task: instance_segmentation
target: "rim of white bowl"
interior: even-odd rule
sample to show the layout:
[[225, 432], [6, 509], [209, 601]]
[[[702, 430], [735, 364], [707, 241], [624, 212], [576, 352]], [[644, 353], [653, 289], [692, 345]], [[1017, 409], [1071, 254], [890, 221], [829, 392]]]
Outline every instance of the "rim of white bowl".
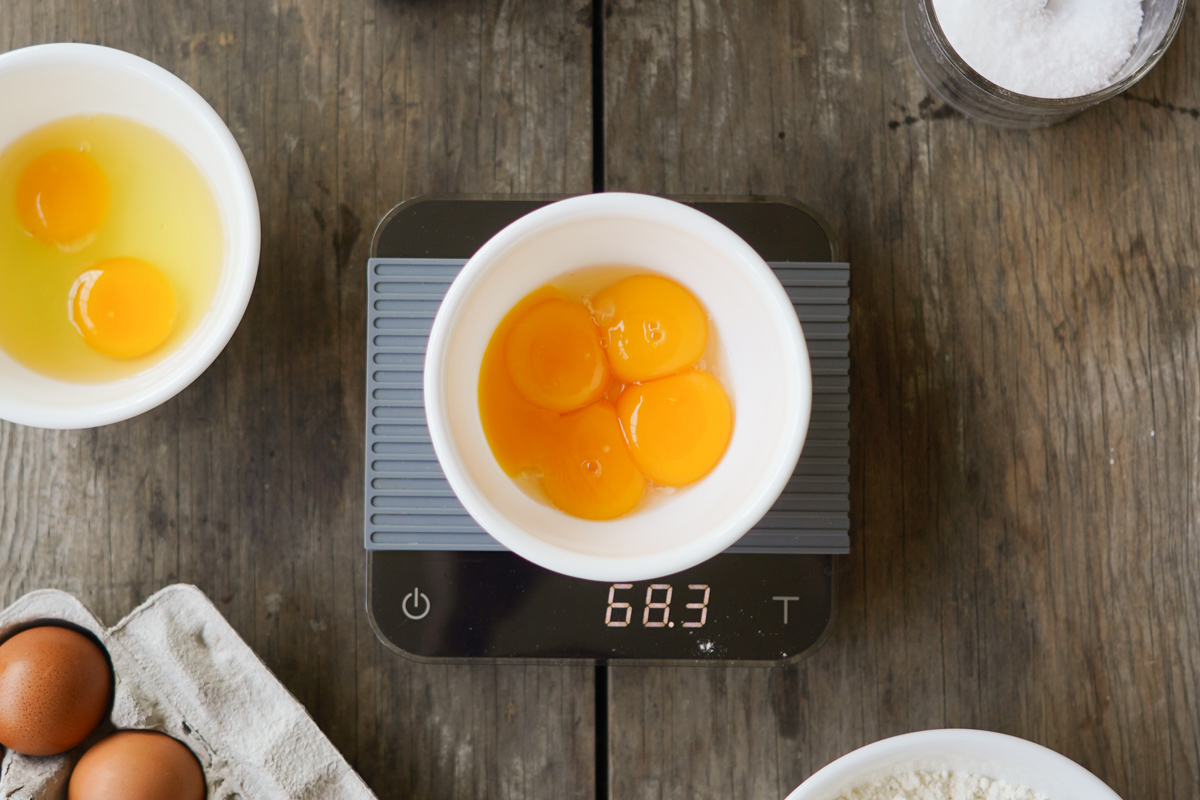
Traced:
[[[900, 760], [933, 760], [941, 752], [961, 746], [964, 742], [989, 749], [993, 753], [1002, 749], [1011, 754], [1012, 760], [1045, 765], [1046, 774], [1080, 787], [1085, 791], [1080, 793], [1095, 800], [1122, 800], [1111, 788], [1086, 768], [1060, 753], [1037, 743], [1007, 734], [978, 729], [947, 728], [913, 732], [886, 738], [864, 746], [842, 756], [817, 771], [790, 793], [785, 800], [833, 800], [848, 790], [847, 779], [856, 775], [869, 775], [872, 771]], [[993, 779], [1005, 779], [996, 774]]]
[[[486, 242], [467, 263], [451, 285], [434, 320], [427, 349], [423, 383], [427, 420], [434, 450], [448, 482], [467, 512], [496, 540], [529, 561], [569, 576], [598, 581], [641, 580], [665, 576], [693, 567], [727, 549], [767, 513], [791, 477], [805, 440], [812, 407], [812, 378], [807, 348], [794, 307], [771, 269], [755, 250], [725, 225], [690, 206], [658, 196], [635, 193], [605, 192], [572, 197], [543, 206], [511, 223]], [[691, 228], [686, 221], [701, 222], [711, 243], [741, 263], [769, 301], [769, 308], [785, 336], [787, 349], [794, 354], [801, 402], [794, 426], [784, 433], [787, 445], [776, 472], [741, 503], [738, 512], [683, 546], [644, 556], [612, 557], [581, 554], [546, 542], [511, 522], [480, 492], [466, 470], [451, 436], [444, 408], [447, 342], [465, 303], [491, 264], [520, 244], [531, 232], [599, 214], [613, 218], [652, 219], [688, 232]]]
[[[0, 72], [71, 63], [112, 66], [136, 72], [179, 97], [192, 112], [231, 165], [235, 179], [234, 190], [244, 211], [255, 217], [246, 240], [226, 266], [234, 290], [230, 300], [215, 311], [212, 326], [204, 332], [204, 343], [162, 381], [119, 398], [85, 407], [49, 408], [7, 398], [0, 392], [0, 419], [33, 427], [64, 430], [91, 428], [126, 420], [157, 407], [185, 389], [211, 365], [225, 348], [242, 320], [252, 294], [257, 275], [261, 243], [261, 221], [255, 188], [244, 154], [226, 124], [204, 98], [189, 85], [169, 71], [137, 55], [118, 49], [83, 43], [49, 43], [22, 48], [0, 54]], [[67, 392], [85, 390], [88, 385], [59, 381]], [[198, 327], [188, 340], [202, 334]], [[108, 384], [115, 385], [130, 378]]]

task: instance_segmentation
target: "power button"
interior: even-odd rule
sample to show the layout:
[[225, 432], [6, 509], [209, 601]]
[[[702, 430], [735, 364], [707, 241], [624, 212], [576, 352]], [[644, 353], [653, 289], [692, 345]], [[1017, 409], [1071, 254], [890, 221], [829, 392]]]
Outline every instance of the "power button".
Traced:
[[[431, 608], [431, 603], [428, 595], [422, 594], [419, 589], [415, 587], [413, 591], [407, 594], [402, 601], [402, 611], [406, 617], [412, 620], [420, 620], [427, 616]], [[410, 603], [412, 609], [410, 612]]]

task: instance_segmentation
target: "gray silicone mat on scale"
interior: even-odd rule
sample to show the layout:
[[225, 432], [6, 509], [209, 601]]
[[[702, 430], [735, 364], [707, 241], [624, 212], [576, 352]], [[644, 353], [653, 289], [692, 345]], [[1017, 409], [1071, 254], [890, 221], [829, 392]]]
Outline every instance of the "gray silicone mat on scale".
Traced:
[[[465, 259], [373, 259], [369, 262], [368, 311], [366, 479], [364, 526], [365, 547], [369, 550], [446, 550], [477, 551], [506, 549], [478, 526], [457, 500], [438, 464], [430, 440], [423, 408], [422, 374], [426, 344], [435, 313]], [[728, 552], [782, 554], [840, 554], [849, 552], [849, 265], [842, 263], [771, 263], [801, 319], [813, 371], [813, 409], [806, 441], [793, 477], [771, 511]]]

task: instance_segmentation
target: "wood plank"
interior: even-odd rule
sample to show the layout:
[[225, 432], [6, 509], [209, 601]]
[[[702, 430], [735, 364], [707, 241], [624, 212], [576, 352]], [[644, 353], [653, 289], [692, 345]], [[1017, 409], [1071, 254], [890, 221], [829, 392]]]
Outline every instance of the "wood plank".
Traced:
[[90, 41], [129, 50], [169, 68], [197, 89], [225, 119], [247, 155], [262, 207], [263, 245], [258, 284], [245, 320], [220, 360], [178, 398], [131, 422], [85, 432], [48, 432], [0, 424], [0, 603], [40, 586], [67, 588], [112, 623], [160, 586], [181, 580], [201, 586], [381, 797], [591, 797], [594, 792], [592, 670], [578, 667], [526, 666], [433, 667], [404, 661], [379, 646], [365, 618], [361, 529], [365, 267], [372, 228], [384, 212], [405, 197], [432, 192], [579, 192], [591, 189], [589, 4], [571, 0], [549, 9], [519, 0], [440, 0], [436, 3], [398, 3], [381, 0], [121, 0], [114, 2], [6, 0], [0, 15], [0, 51], [52, 40]]
[[1163, 64], [1128, 94], [1056, 128], [1031, 132], [999, 131], [963, 120], [931, 97], [909, 61], [898, 3], [789, 3], [782, 0], [611, 0], [605, 29], [607, 187], [670, 194], [784, 194], [807, 202], [827, 218], [852, 261], [852, 554], [841, 563], [840, 619], [826, 646], [805, 664], [774, 670], [613, 669], [610, 693], [613, 798], [776, 798], [844, 752], [885, 736], [939, 726], [983, 727], [1029, 738], [1071, 756], [1127, 797], [1200, 796], [1200, 571], [1200, 510], [1196, 497], [1200, 445], [1196, 199], [1200, 194], [1200, 80], [1195, 57], [1200, 20], [1193, 14]]

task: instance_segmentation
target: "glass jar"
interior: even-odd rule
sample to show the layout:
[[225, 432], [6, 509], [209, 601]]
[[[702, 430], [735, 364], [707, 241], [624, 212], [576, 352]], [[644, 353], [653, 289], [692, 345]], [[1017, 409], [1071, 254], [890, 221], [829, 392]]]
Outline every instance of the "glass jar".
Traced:
[[933, 92], [946, 103], [968, 116], [992, 125], [1015, 128], [1031, 128], [1054, 124], [1125, 91], [1143, 77], [1161, 58], [1177, 33], [1185, 10], [1186, 0], [1143, 0], [1143, 20], [1138, 39], [1127, 62], [1116, 74], [1111, 85], [1092, 93], [1072, 98], [1041, 98], [1009, 91], [984, 78], [963, 60], [948, 42], [937, 20], [933, 0], [903, 0], [904, 27], [910, 50], [918, 70]]

